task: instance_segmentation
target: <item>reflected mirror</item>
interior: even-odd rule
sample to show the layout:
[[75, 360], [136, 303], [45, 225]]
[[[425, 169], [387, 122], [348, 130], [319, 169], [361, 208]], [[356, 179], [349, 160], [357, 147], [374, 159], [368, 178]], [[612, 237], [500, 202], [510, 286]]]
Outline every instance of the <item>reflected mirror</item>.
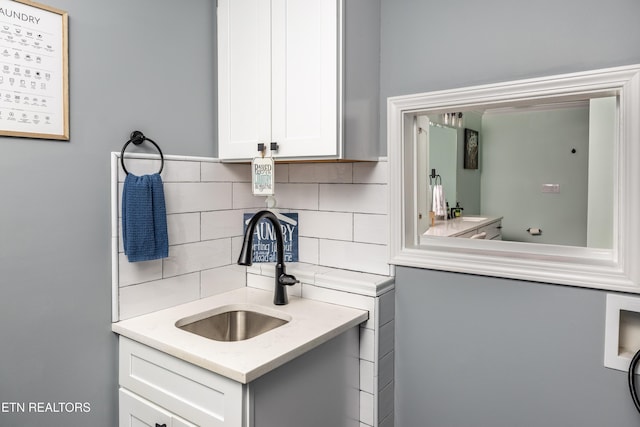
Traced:
[[417, 170], [428, 178], [418, 181], [418, 228], [423, 242], [430, 237], [457, 237], [612, 249], [613, 240], [614, 151], [617, 144], [617, 111], [618, 97], [593, 94], [570, 102], [550, 102], [535, 100], [528, 104], [495, 108], [480, 105], [471, 110], [452, 113], [433, 111], [426, 114], [416, 114], [417, 150], [425, 154], [417, 158]]
[[387, 115], [390, 204], [390, 260], [391, 264], [606, 289], [640, 292], [640, 223], [637, 218], [640, 207], [640, 75], [640, 65], [622, 67], [394, 97], [387, 99]]

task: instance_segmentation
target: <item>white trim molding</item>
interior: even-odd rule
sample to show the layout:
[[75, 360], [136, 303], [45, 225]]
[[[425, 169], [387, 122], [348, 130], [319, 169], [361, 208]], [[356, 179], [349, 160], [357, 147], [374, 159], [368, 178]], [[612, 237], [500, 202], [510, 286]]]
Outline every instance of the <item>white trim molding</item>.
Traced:
[[[397, 265], [602, 289], [640, 293], [640, 180], [640, 69], [640, 65], [629, 66], [433, 92], [388, 98], [388, 145], [390, 220], [390, 264]], [[613, 248], [605, 249], [499, 241], [486, 241], [457, 238], [435, 238], [420, 242], [417, 227], [417, 174], [415, 117], [420, 114], [467, 110], [481, 107], [499, 108], [537, 103], [568, 102], [599, 96], [618, 96], [618, 140], [614, 155], [614, 207]]]

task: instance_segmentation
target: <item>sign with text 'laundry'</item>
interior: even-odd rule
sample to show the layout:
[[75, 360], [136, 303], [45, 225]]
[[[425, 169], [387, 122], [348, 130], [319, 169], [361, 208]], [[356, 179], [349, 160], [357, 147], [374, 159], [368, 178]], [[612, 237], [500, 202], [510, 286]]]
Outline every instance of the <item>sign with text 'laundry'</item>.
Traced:
[[[253, 252], [252, 259], [253, 263], [277, 262], [277, 249], [276, 232], [272, 223], [264, 217], [256, 226], [254, 233], [252, 245]], [[280, 222], [283, 238], [284, 262], [298, 262], [298, 213], [276, 213]], [[249, 213], [245, 213], [243, 217], [244, 231], [246, 232], [247, 225], [253, 214]]]

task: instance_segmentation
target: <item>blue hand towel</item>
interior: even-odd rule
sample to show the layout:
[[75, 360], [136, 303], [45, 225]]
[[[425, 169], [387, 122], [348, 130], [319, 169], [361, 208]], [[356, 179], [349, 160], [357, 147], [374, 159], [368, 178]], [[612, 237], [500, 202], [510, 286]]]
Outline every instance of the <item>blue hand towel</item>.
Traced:
[[136, 176], [129, 173], [125, 179], [122, 197], [122, 232], [124, 251], [128, 258], [129, 262], [145, 261], [168, 257], [168, 239], [165, 202], [162, 179], [159, 174]]

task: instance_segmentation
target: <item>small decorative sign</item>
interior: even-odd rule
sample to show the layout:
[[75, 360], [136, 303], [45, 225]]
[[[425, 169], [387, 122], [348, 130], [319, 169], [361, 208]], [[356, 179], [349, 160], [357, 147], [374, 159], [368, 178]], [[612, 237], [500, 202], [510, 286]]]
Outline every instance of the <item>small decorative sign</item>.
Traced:
[[261, 196], [270, 196], [274, 194], [274, 160], [270, 157], [258, 157], [253, 159], [252, 164], [252, 190], [254, 195]]
[[[277, 247], [275, 230], [273, 225], [268, 219], [263, 218], [256, 226], [253, 238], [252, 247], [253, 251], [252, 262], [257, 263], [276, 262], [277, 258]], [[284, 262], [298, 262], [298, 213], [276, 213], [281, 224], [284, 243]], [[246, 231], [247, 225], [253, 214], [249, 213], [245, 213], [243, 218], [244, 230]]]

